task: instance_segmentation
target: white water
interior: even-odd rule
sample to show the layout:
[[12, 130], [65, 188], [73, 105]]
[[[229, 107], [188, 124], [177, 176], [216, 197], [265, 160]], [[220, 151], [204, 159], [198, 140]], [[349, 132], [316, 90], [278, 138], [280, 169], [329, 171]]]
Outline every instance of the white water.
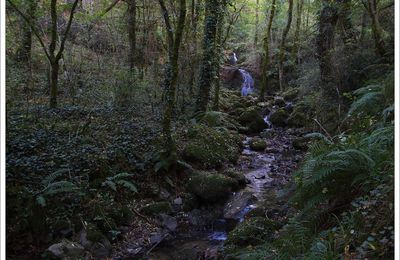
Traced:
[[254, 92], [254, 80], [250, 74], [250, 73], [243, 69], [239, 69], [240, 74], [241, 73], [243, 80], [241, 92], [242, 96], [246, 96]]

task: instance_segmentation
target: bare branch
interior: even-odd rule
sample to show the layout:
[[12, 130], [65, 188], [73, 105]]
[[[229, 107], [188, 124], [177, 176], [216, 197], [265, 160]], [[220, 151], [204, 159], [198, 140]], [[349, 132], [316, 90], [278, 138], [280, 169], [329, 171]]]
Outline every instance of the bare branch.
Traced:
[[56, 58], [56, 60], [58, 60], [60, 59], [65, 47], [65, 43], [69, 32], [70, 30], [73, 19], [74, 13], [77, 7], [79, 0], [75, 0], [71, 9], [71, 11], [68, 22], [67, 27], [62, 38], [59, 51], [58, 52]]

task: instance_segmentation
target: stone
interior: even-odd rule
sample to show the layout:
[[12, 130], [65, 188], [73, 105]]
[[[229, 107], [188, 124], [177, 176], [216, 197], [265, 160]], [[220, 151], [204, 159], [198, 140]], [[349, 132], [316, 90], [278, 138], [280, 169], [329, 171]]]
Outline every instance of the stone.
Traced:
[[249, 108], [243, 112], [238, 119], [240, 123], [243, 126], [248, 128], [248, 133], [258, 133], [262, 131], [264, 129], [268, 127], [261, 114], [258, 107], [251, 107]]
[[170, 231], [172, 232], [175, 231], [178, 225], [176, 218], [165, 214], [161, 214], [160, 216], [162, 225]]
[[176, 197], [178, 198], [174, 199], [173, 203], [176, 205], [182, 205], [183, 203], [182, 198], [180, 197]]
[[111, 251], [111, 244], [109, 240], [93, 225], [92, 224], [88, 224], [86, 228], [87, 229], [82, 230], [80, 234], [80, 242], [84, 248], [92, 253], [92, 255], [98, 258], [106, 258], [110, 255]]
[[285, 107], [286, 103], [284, 99], [281, 97], [276, 97], [274, 100], [274, 105], [280, 107]]
[[78, 259], [83, 256], [84, 252], [84, 247], [78, 243], [77, 242], [73, 242], [66, 240], [64, 240], [59, 243], [51, 245], [46, 251], [45, 254], [47, 258], [54, 257], [59, 259], [70, 260]]
[[260, 138], [253, 138], [250, 142], [250, 148], [255, 151], [264, 151], [266, 149], [267, 145], [265, 141]]
[[285, 109], [281, 108], [277, 110], [270, 115], [270, 121], [274, 126], [278, 126], [282, 127], [286, 126], [286, 121], [289, 116], [289, 115]]

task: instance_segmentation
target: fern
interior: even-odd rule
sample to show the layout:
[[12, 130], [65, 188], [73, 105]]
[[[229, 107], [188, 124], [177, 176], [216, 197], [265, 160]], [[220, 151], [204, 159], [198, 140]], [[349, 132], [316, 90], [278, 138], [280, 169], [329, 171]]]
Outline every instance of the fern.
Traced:
[[53, 182], [58, 178], [62, 176], [67, 173], [69, 173], [69, 169], [68, 169], [62, 168], [64, 169], [60, 169], [49, 175], [41, 181], [43, 185], [48, 185]]
[[352, 104], [348, 113], [349, 117], [357, 113], [370, 114], [376, 114], [377, 112], [382, 110], [381, 108], [384, 103], [384, 96], [382, 92], [369, 92], [371, 93], [367, 93], [357, 100]]
[[127, 173], [123, 172], [125, 173], [120, 173], [106, 179], [102, 184], [103, 187], [108, 187], [115, 192], [117, 191], [117, 188], [118, 186], [126, 189], [134, 193], [137, 193], [138, 191], [136, 186], [130, 181], [129, 181], [125, 179], [131, 177], [134, 175]]

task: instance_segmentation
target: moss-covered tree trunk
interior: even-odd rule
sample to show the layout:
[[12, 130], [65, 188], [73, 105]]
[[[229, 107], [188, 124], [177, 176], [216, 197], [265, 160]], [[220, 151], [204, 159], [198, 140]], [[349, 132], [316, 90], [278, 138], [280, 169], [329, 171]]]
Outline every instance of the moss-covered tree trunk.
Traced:
[[375, 0], [363, 0], [363, 2], [368, 11], [369, 15], [371, 19], [371, 28], [372, 30], [375, 43], [375, 48], [376, 52], [379, 56], [384, 57], [386, 53], [386, 49], [384, 40], [383, 31], [379, 21], [379, 12], [377, 6], [377, 1]]
[[135, 67], [136, 57], [136, 28], [136, 0], [130, 0], [128, 3], [128, 34], [130, 50], [129, 55], [129, 62], [130, 68], [132, 71]]
[[215, 63], [216, 76], [214, 80], [215, 92], [213, 104], [213, 110], [217, 111], [218, 109], [219, 111], [219, 100], [221, 83], [220, 78], [220, 70], [221, 64], [223, 57], [223, 48], [224, 50], [223, 41], [223, 32], [225, 19], [225, 15], [227, 2], [226, 0], [222, 0], [218, 17], [217, 31], [216, 42], [217, 57], [215, 60], [216, 65]]
[[185, 24], [186, 14], [186, 0], [179, 0], [179, 16], [176, 28], [176, 30], [173, 29], [170, 16], [164, 0], [159, 0], [160, 5], [166, 28], [168, 48], [168, 61], [166, 65], [163, 85], [165, 93], [164, 104], [164, 111], [162, 123], [163, 136], [164, 140], [164, 146], [166, 155], [173, 165], [176, 160], [176, 150], [175, 143], [172, 136], [172, 118], [175, 105], [176, 87], [178, 76], [178, 69], [179, 52]]
[[302, 22], [303, 8], [304, 4], [304, 0], [298, 0], [296, 7], [296, 25], [294, 38], [292, 55], [294, 60], [298, 63], [298, 57], [300, 41], [300, 34]]
[[210, 97], [211, 85], [215, 76], [216, 69], [215, 62], [217, 51], [216, 40], [218, 17], [219, 12], [220, 8], [220, 4], [221, 0], [205, 0], [205, 18], [204, 31], [203, 50], [203, 54], [200, 72], [199, 81], [198, 92], [196, 106], [196, 112], [206, 112]]
[[272, 25], [275, 14], [276, 6], [276, 0], [272, 0], [270, 13], [267, 25], [267, 29], [264, 36], [263, 42], [263, 46], [262, 67], [262, 78], [260, 92], [259, 99], [260, 101], [264, 101], [265, 93], [267, 86], [268, 82], [268, 78], [269, 62], [269, 44], [271, 32]]
[[341, 36], [342, 39], [345, 45], [354, 45], [356, 42], [356, 35], [354, 30], [352, 21], [351, 17], [352, 11], [352, 1], [350, 0], [338, 0], [339, 5], [338, 18], [338, 24], [340, 28]]
[[[26, 22], [22, 17], [21, 21], [22, 25], [22, 32], [21, 44], [16, 54], [17, 60], [20, 61], [25, 62], [29, 64], [31, 63], [31, 59], [32, 39], [32, 30], [28, 22]], [[35, 0], [28, 0], [26, 4], [26, 12], [27, 16], [31, 19], [32, 22], [35, 22], [36, 18], [37, 1]]]
[[278, 67], [279, 71], [279, 82], [280, 90], [283, 91], [284, 89], [284, 69], [283, 64], [285, 56], [285, 49], [286, 39], [291, 27], [293, 10], [293, 0], [289, 0], [288, 14], [287, 19], [287, 23], [285, 28], [283, 32], [280, 44], [279, 63]]
[[255, 13], [256, 17], [255, 30], [254, 42], [254, 46], [256, 49], [258, 44], [259, 28], [259, 13], [260, 5], [259, 0], [256, 0], [256, 9]]

